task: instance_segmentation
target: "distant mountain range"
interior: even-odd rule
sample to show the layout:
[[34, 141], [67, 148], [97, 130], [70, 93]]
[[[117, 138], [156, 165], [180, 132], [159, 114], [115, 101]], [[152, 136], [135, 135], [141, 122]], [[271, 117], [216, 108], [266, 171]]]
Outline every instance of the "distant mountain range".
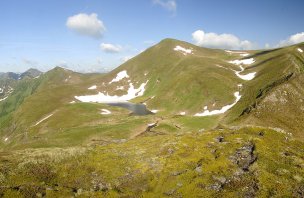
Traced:
[[20, 80], [27, 77], [32, 78], [38, 77], [38, 76], [42, 74], [42, 72], [36, 69], [31, 68], [26, 71], [22, 73], [7, 72], [7, 73], [0, 72], [0, 79], [7, 79]]

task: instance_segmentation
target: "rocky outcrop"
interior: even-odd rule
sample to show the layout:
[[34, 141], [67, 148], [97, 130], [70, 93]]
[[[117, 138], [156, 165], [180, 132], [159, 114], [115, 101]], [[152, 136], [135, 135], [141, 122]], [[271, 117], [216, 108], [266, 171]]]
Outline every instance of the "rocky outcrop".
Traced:
[[240, 115], [241, 116], [246, 115], [244, 114], [248, 114], [254, 109], [255, 109], [261, 100], [262, 99], [265, 97], [266, 93], [267, 93], [279, 85], [280, 85], [289, 80], [294, 74], [295, 73], [291, 73], [275, 81], [270, 84], [266, 85], [264, 88], [260, 89], [257, 95], [256, 94], [256, 99], [253, 104], [250, 105], [244, 109]]
[[229, 158], [240, 168], [244, 171], [249, 171], [249, 167], [257, 160], [257, 156], [254, 153], [255, 148], [255, 144], [251, 142], [249, 142], [237, 150], [234, 155]]

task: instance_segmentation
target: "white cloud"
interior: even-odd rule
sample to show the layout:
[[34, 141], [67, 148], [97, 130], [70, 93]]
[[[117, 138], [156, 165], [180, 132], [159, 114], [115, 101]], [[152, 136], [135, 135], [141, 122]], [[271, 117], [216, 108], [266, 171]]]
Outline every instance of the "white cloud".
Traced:
[[280, 41], [278, 45], [275, 47], [281, 47], [295, 44], [299, 43], [304, 42], [304, 32], [300, 32], [302, 33], [299, 33], [292, 35], [288, 38], [285, 40]]
[[177, 5], [175, 0], [153, 0], [153, 3], [157, 5], [159, 5], [164, 8], [171, 12], [175, 13], [177, 8]]
[[195, 44], [202, 47], [216, 48], [223, 49], [238, 49], [247, 50], [256, 48], [256, 45], [251, 42], [247, 40], [240, 40], [237, 36], [230, 34], [205, 33], [203, 30], [198, 30], [192, 33], [192, 38]]
[[108, 43], [102, 43], [100, 46], [103, 51], [109, 53], [117, 53], [121, 51], [122, 49], [123, 48], [119, 45], [116, 45]]
[[95, 13], [89, 14], [82, 13], [75, 15], [68, 18], [66, 24], [67, 27], [72, 30], [82, 35], [88, 36], [96, 38], [100, 38], [102, 36], [106, 29], [103, 23], [99, 18], [98, 20], [98, 15]]

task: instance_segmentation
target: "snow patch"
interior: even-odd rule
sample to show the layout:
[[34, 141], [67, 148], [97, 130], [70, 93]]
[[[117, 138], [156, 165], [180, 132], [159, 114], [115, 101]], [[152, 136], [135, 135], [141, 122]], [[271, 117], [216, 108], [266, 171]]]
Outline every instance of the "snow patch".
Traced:
[[256, 72], [249, 73], [244, 75], [240, 74], [242, 72], [245, 70], [242, 66], [243, 65], [249, 65], [255, 62], [256, 61], [252, 58], [248, 58], [250, 59], [236, 60], [230, 61], [228, 62], [239, 66], [241, 70], [239, 71], [237, 71], [233, 70], [237, 76], [243, 80], [252, 80], [255, 76]]
[[151, 110], [152, 113], [156, 113], [160, 111], [158, 110]]
[[241, 64], [248, 65], [253, 64], [255, 62], [254, 58], [248, 58], [250, 59], [236, 60], [230, 61], [228, 62], [236, 65], [243, 65]]
[[97, 95], [91, 95], [79, 96], [75, 96], [76, 99], [82, 102], [95, 102], [102, 103], [121, 102], [125, 102], [127, 101], [143, 95], [145, 90], [145, 87], [148, 82], [147, 80], [146, 83], [143, 83], [136, 89], [132, 83], [129, 84], [130, 88], [129, 86], [128, 93], [125, 95], [119, 96], [115, 95], [113, 96], [99, 92]]
[[297, 50], [302, 53], [303, 53], [303, 50], [300, 48], [297, 49]]
[[191, 49], [187, 49], [180, 46], [176, 46], [174, 49], [175, 51], [179, 51], [183, 53], [184, 55], [191, 54], [192, 54], [192, 50]]
[[224, 51], [230, 54], [239, 54], [239, 55], [244, 57], [249, 55], [250, 54], [245, 52], [239, 51], [234, 51], [226, 50]]
[[[6, 97], [0, 99], [0, 102], [6, 100], [9, 96], [12, 92], [13, 94], [14, 89], [12, 87], [8, 86], [8, 92], [6, 93]], [[1, 88], [1, 92], [0, 93], [3, 93], [4, 92], [4, 88], [5, 88], [6, 87]]]
[[185, 112], [180, 112], [179, 115], [185, 115], [187, 113]]
[[106, 109], [101, 109], [102, 112], [100, 113], [103, 115], [107, 115], [111, 114], [111, 111], [110, 111]]
[[110, 82], [108, 83], [110, 84], [114, 82], [118, 82], [123, 79], [125, 78], [129, 78], [129, 75], [128, 75], [126, 70], [124, 70], [122, 71], [116, 74], [118, 75]]
[[245, 53], [241, 51], [237, 51], [225, 50], [225, 52], [229, 53], [233, 53], [240, 54]]
[[70, 104], [72, 104], [77, 103], [75, 101], [71, 101]]
[[98, 88], [96, 87], [98, 86], [94, 85], [88, 88], [90, 90], [94, 90]]
[[5, 142], [8, 141], [8, 138], [5, 138], [4, 140]]
[[46, 120], [52, 116], [54, 115], [52, 114], [49, 115], [43, 118], [34, 125], [35, 126], [39, 125], [40, 123]]
[[240, 78], [243, 80], [248, 80], [246, 81], [252, 80], [255, 76], [256, 72], [249, 73], [244, 75], [240, 74], [240, 73], [244, 71], [244, 68], [241, 66], [239, 66], [241, 70], [242, 71], [235, 71], [235, 74]]
[[252, 72], [254, 73], [249, 73], [245, 75], [240, 75], [238, 72], [237, 75], [238, 77], [244, 80], [248, 80], [246, 81], [252, 80], [255, 76], [256, 72]]
[[0, 102], [5, 100], [9, 97], [7, 96], [1, 99], [0, 98]]
[[204, 108], [204, 111], [201, 113], [197, 113], [193, 116], [209, 116], [213, 115], [222, 114], [224, 113], [231, 108], [240, 100], [241, 96], [239, 92], [235, 92], [234, 95], [236, 98], [235, 102], [229, 105], [227, 105], [223, 107], [219, 110], [216, 110], [210, 111], [207, 109], [205, 109], [206, 105]]

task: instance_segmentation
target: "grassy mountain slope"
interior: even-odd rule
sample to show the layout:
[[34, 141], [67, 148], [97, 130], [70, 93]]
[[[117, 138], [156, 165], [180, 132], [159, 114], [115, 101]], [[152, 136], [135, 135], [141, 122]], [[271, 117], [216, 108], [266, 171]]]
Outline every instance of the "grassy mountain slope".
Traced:
[[303, 88], [304, 55], [304, 53], [299, 52], [298, 49], [304, 49], [304, 43], [292, 46], [258, 53], [257, 59], [260, 61], [250, 67], [259, 70], [258, 76], [247, 84], [248, 87], [244, 87], [244, 88], [248, 94], [244, 94], [243, 100], [247, 102], [240, 101], [235, 107], [228, 117], [231, 120], [240, 117], [236, 124], [257, 124], [263, 126], [277, 127], [287, 130], [303, 140], [303, 133], [301, 129], [304, 127], [302, 120], [301, 122], [303, 104], [302, 99], [304, 95]]
[[[226, 62], [232, 56], [221, 50], [206, 49], [198, 47], [188, 43], [171, 39], [165, 39], [158, 44], [150, 48], [134, 58], [114, 70], [103, 79], [106, 84], [112, 80], [118, 72], [126, 70], [130, 78], [126, 78], [118, 82], [104, 87], [100, 85], [101, 89], [111, 94], [125, 94], [115, 91], [116, 86], [128, 85], [128, 80], [134, 81], [136, 86], [149, 80], [146, 89], [144, 96], [133, 100], [137, 102], [145, 101], [150, 109], [157, 109], [161, 112], [179, 113], [181, 111], [186, 111], [187, 114], [194, 114], [203, 110], [203, 107], [207, 105], [211, 109], [215, 109], [233, 102], [235, 99], [233, 94], [237, 89], [237, 84], [240, 82], [233, 72], [221, 68], [216, 66], [217, 64], [237, 69], [237, 67]], [[177, 46], [181, 46], [187, 49], [192, 49], [192, 54], [185, 55], [182, 53], [173, 49]], [[151, 99], [154, 95], [156, 97]]]

